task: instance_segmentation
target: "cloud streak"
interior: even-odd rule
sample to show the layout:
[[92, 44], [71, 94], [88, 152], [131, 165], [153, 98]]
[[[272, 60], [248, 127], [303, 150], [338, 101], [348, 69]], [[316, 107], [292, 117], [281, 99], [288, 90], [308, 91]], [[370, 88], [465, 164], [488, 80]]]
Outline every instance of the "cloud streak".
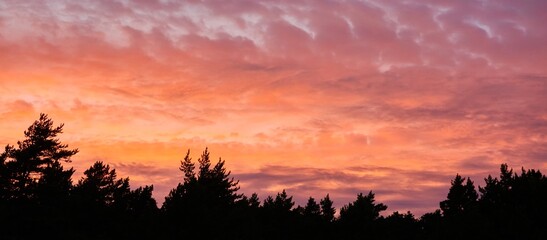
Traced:
[[[546, 169], [547, 86], [545, 28], [546, 16], [539, 11], [547, 7], [543, 1], [397, 1], [332, 1], [279, 3], [275, 1], [226, 1], [221, 4], [207, 1], [45, 1], [0, 1], [0, 102], [1, 144], [14, 143], [40, 112], [47, 112], [56, 120], [66, 124], [63, 140], [81, 150], [74, 163], [81, 172], [97, 158], [114, 164], [122, 174], [134, 177], [138, 184], [154, 184], [159, 192], [165, 193], [176, 184], [176, 170], [185, 150], [201, 151], [206, 145], [216, 154], [228, 160], [228, 167], [240, 178], [245, 191], [257, 191], [260, 195], [271, 194], [282, 186], [319, 198], [330, 190], [340, 196], [339, 204], [350, 200], [354, 194], [372, 189], [394, 209], [424, 211], [433, 209], [448, 187], [450, 177], [457, 172], [471, 177], [496, 172], [498, 164], [506, 162], [513, 166]], [[433, 183], [407, 190], [412, 179]], [[330, 182], [319, 176], [346, 180]], [[302, 173], [300, 178], [282, 171]]]

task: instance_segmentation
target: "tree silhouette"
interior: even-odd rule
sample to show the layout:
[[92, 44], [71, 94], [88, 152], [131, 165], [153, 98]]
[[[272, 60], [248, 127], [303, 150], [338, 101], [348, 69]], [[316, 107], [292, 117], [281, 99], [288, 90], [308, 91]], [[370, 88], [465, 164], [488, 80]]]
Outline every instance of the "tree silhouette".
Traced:
[[269, 196], [264, 200], [261, 209], [260, 220], [263, 230], [262, 234], [267, 239], [281, 239], [294, 238], [297, 232], [301, 231], [301, 222], [297, 222], [302, 215], [303, 211], [302, 207], [293, 208], [295, 204], [293, 197], [288, 195], [284, 188], [282, 192], [278, 192], [275, 197]]
[[[333, 223], [331, 222], [334, 217], [334, 210], [332, 207], [332, 203], [327, 195], [326, 200], [324, 199], [320, 200], [320, 204], [317, 203], [313, 197], [309, 197], [307, 202], [305, 206], [303, 207], [298, 206], [293, 212], [297, 213], [299, 218], [297, 224], [299, 224], [298, 232], [306, 239], [323, 239], [336, 237], [333, 233]], [[333, 216], [329, 219], [329, 216], [325, 216], [322, 210], [330, 211], [326, 214], [332, 213]]]
[[67, 203], [69, 199], [70, 193], [71, 188], [72, 190], [72, 180], [71, 178], [75, 170], [72, 168], [65, 170], [64, 169], [60, 162], [54, 162], [44, 168], [42, 172], [42, 176], [36, 184], [36, 195], [39, 203], [52, 206], [53, 205], [60, 206]]
[[111, 169], [107, 163], [106, 165], [101, 161], [97, 161], [88, 169], [84, 173], [85, 176], [81, 179], [75, 187], [74, 192], [85, 205], [96, 207], [104, 207], [115, 206], [116, 204], [120, 205], [119, 201], [123, 201], [124, 195], [128, 194], [130, 190], [129, 187], [129, 178], [121, 179], [117, 179], [117, 175], [115, 169]]
[[15, 191], [16, 193], [15, 187], [16, 189], [15, 183], [14, 185], [16, 171], [13, 169], [15, 164], [11, 164], [10, 161], [14, 161], [8, 158], [8, 155], [12, 148], [10, 145], [5, 147], [5, 151], [0, 155], [0, 204], [6, 204], [13, 199], [16, 198]]
[[69, 200], [72, 183], [71, 177], [75, 171], [71, 168], [66, 170], [62, 167], [62, 162], [70, 162], [72, 156], [77, 153], [78, 149], [69, 149], [67, 145], [61, 143], [58, 137], [63, 131], [63, 123], [55, 127], [52, 119], [42, 113], [24, 132], [24, 140], [18, 141], [16, 146], [8, 145], [0, 155], [0, 225], [6, 229], [0, 229], [4, 238], [24, 239], [37, 237], [41, 233], [47, 232], [51, 236], [63, 233], [68, 222], [67, 215], [67, 207]]
[[192, 204], [208, 209], [215, 208], [222, 208], [233, 204], [243, 196], [236, 193], [239, 189], [237, 181], [230, 177], [230, 172], [227, 172], [224, 166], [225, 162], [221, 158], [212, 168], [208, 149], [205, 149], [198, 161], [199, 165], [199, 169], [197, 175], [195, 172], [195, 165], [191, 161], [189, 150], [181, 164], [180, 169], [184, 174], [183, 182], [178, 184], [176, 188], [172, 190], [166, 198], [163, 207], [165, 211], [181, 212], [186, 207], [183, 205]]
[[[199, 165], [196, 173], [196, 166], [191, 160], [190, 151], [187, 151], [186, 155], [179, 168], [183, 173], [183, 181], [178, 184], [176, 188], [172, 189], [162, 205], [162, 211], [167, 215], [167, 220], [175, 223], [178, 228], [173, 228], [169, 230], [177, 235], [196, 236], [197, 232], [194, 230], [194, 226], [200, 226], [208, 224], [214, 224], [219, 225], [219, 229], [225, 229], [232, 224], [226, 219], [231, 217], [238, 206], [238, 202], [243, 199], [243, 195], [236, 192], [239, 190], [238, 182], [230, 177], [230, 172], [225, 169], [225, 161], [221, 159], [214, 165], [211, 164], [209, 151], [206, 147], [198, 160]], [[218, 232], [209, 232], [203, 237], [214, 238], [223, 231], [219, 230]]]
[[197, 179], [195, 175], [195, 165], [196, 164], [192, 163], [190, 155], [190, 150], [188, 150], [185, 157], [183, 161], [181, 161], [181, 165], [178, 169], [184, 173], [184, 183], [192, 183], [196, 181], [197, 181]]
[[203, 151], [196, 164], [187, 152], [179, 167], [182, 174], [181, 181], [167, 196], [160, 212], [152, 195], [154, 186], [145, 186], [131, 190], [129, 178], [118, 178], [115, 169], [102, 162], [96, 162], [85, 171], [83, 176], [74, 186], [72, 178], [75, 169], [64, 169], [63, 164], [79, 151], [59, 142], [58, 135], [62, 132], [63, 124], [56, 127], [46, 114], [42, 114], [25, 132], [25, 139], [18, 142], [16, 146], [6, 145], [0, 156], [0, 235], [2, 239], [33, 239], [37, 238], [58, 239], [78, 238], [85, 239], [135, 239], [150, 238], [173, 239], [177, 238], [196, 239], [545, 239], [547, 225], [547, 177], [538, 170], [524, 168], [518, 173], [509, 168], [507, 164], [501, 164], [499, 177], [488, 176], [483, 187], [479, 186], [480, 195], [476, 192], [474, 182], [457, 174], [452, 180], [446, 199], [439, 203], [440, 209], [423, 215], [418, 221], [411, 212], [402, 213], [394, 212], [386, 217], [379, 214], [388, 207], [376, 201], [372, 190], [366, 195], [358, 194], [357, 199], [341, 208], [339, 219], [334, 217], [336, 211], [328, 194], [317, 203], [313, 197], [309, 197], [305, 206], [294, 207], [295, 203], [292, 197], [284, 190], [274, 197], [268, 196], [261, 205], [258, 195], [254, 193], [249, 197], [239, 193], [238, 181], [231, 178], [221, 158], [213, 165], [207, 148]]
[[251, 208], [255, 208], [255, 209], [259, 207], [260, 205], [260, 201], [258, 195], [255, 193], [253, 193], [249, 199], [248, 201]]
[[361, 193], [357, 195], [357, 199], [352, 203], [346, 205], [340, 209], [340, 221], [351, 224], [361, 225], [371, 223], [375, 220], [380, 216], [380, 212], [386, 210], [387, 206], [382, 203], [375, 204], [375, 194], [371, 191], [365, 196]]
[[158, 209], [156, 200], [152, 196], [153, 189], [153, 185], [148, 186], [140, 187], [134, 190], [132, 190], [129, 196], [127, 211], [128, 211], [134, 215], [138, 215], [149, 216], [156, 213]]
[[443, 237], [449, 239], [464, 239], [473, 237], [473, 233], [480, 232], [480, 224], [478, 212], [476, 210], [478, 196], [473, 183], [468, 177], [466, 180], [458, 174], [451, 182], [451, 186], [447, 195], [447, 199], [439, 203], [444, 218], [443, 221], [443, 230], [444, 234]]
[[260, 206], [260, 201], [258, 195], [255, 193], [253, 193], [250, 198], [244, 195], [237, 201], [237, 205], [243, 207], [253, 209], [258, 209]]
[[185, 208], [189, 207], [190, 201], [189, 195], [192, 187], [195, 188], [195, 185], [197, 185], [197, 179], [194, 172], [195, 166], [191, 161], [190, 150], [188, 150], [184, 159], [181, 163], [179, 170], [184, 173], [183, 182], [178, 184], [174, 189], [172, 189], [166, 197], [164, 202], [162, 206], [162, 210], [169, 214], [184, 214]]
[[486, 184], [485, 187], [479, 187], [479, 191], [481, 194], [480, 200], [483, 207], [495, 206], [498, 207], [505, 207], [506, 202], [504, 201], [510, 198], [509, 194], [514, 181], [513, 170], [508, 168], [508, 164], [502, 164], [500, 167], [500, 179], [494, 178], [490, 175], [484, 179]]
[[241, 198], [241, 194], [236, 193], [240, 189], [238, 185], [239, 182], [230, 177], [231, 172], [227, 172], [225, 168], [225, 161], [219, 158], [218, 162], [211, 169], [211, 162], [209, 158], [209, 150], [206, 148], [198, 161], [200, 164], [200, 168], [198, 182], [206, 189], [207, 197], [216, 200], [218, 204], [225, 205], [231, 205]]
[[339, 223], [341, 227], [340, 232], [345, 239], [361, 239], [365, 238], [370, 239], [375, 239], [382, 235], [378, 233], [378, 225], [377, 221], [380, 216], [380, 212], [385, 211], [388, 207], [381, 203], [375, 203], [375, 194], [371, 191], [365, 196], [361, 193], [359, 193], [355, 201], [343, 206], [340, 210], [340, 215], [338, 223]]
[[271, 210], [282, 213], [283, 212], [289, 212], [295, 204], [293, 200], [293, 196], [289, 197], [288, 196], [285, 190], [283, 189], [281, 193], [277, 193], [275, 199], [270, 196], [268, 196], [265, 200], [263, 204], [263, 208], [270, 210]]
[[380, 226], [378, 230], [381, 237], [381, 239], [417, 239], [420, 229], [418, 222], [410, 211], [402, 214], [397, 211], [386, 217], [382, 219]]
[[320, 200], [321, 214], [322, 218], [326, 221], [328, 222], [332, 222], [334, 219], [336, 211], [334, 207], [333, 208], [333, 203], [330, 199], [329, 194], [327, 194], [324, 198]]
[[444, 216], [452, 216], [461, 214], [465, 211], [467, 211], [474, 207], [477, 201], [478, 196], [473, 183], [468, 177], [465, 185], [463, 184], [464, 180], [458, 173], [455, 178], [451, 182], [451, 187], [447, 196], [447, 200], [441, 202], [440, 207], [442, 211]]
[[308, 217], [319, 218], [321, 214], [320, 207], [317, 203], [313, 197], [309, 197], [308, 201], [303, 210], [303, 215]]
[[[154, 232], [150, 230], [150, 226], [154, 226], [152, 218], [156, 216], [157, 210], [156, 202], [152, 197], [153, 186], [140, 187], [134, 190], [130, 190], [130, 185], [129, 178], [117, 178], [116, 170], [101, 161], [97, 161], [91, 167], [84, 171], [84, 175], [74, 187], [72, 192], [74, 204], [72, 217], [76, 222], [78, 231], [84, 232], [88, 235], [98, 239], [107, 238], [129, 238], [149, 236]], [[97, 228], [101, 229], [101, 231], [93, 231]], [[127, 228], [135, 228], [131, 232]]]
[[484, 180], [486, 184], [484, 188], [480, 187], [479, 190], [481, 194], [479, 201], [480, 210], [482, 215], [483, 221], [488, 223], [483, 228], [487, 231], [497, 233], [495, 236], [508, 238], [537, 239], [542, 239], [545, 235], [545, 230], [547, 226], [545, 219], [547, 215], [547, 178], [538, 170], [533, 169], [529, 170], [522, 169], [520, 175], [508, 168], [507, 164], [502, 164], [500, 168], [500, 179], [489, 176]]
[[12, 186], [11, 179], [13, 179], [12, 173], [6, 164], [7, 156], [7, 151], [4, 151], [4, 152], [0, 154], [0, 206], [1, 206], [11, 198]]
[[[72, 156], [78, 152], [78, 149], [68, 149], [68, 145], [61, 143], [57, 136], [62, 133], [64, 124], [55, 127], [52, 120], [45, 114], [41, 113], [39, 119], [34, 122], [24, 133], [26, 139], [17, 142], [17, 147], [7, 145], [0, 158], [2, 166], [0, 171], [5, 171], [0, 180], [2, 195], [4, 200], [31, 200], [39, 197], [48, 198], [44, 193], [50, 190], [52, 194], [66, 194], [67, 186], [71, 185], [70, 178], [74, 172], [73, 168], [65, 171], [59, 162], [69, 162]], [[42, 193], [38, 196], [38, 192]]]
[[440, 236], [444, 235], [442, 232], [442, 223], [443, 217], [440, 209], [438, 209], [433, 212], [427, 213], [421, 216], [419, 223], [419, 224], [421, 228], [421, 234], [420, 234], [422, 239], [440, 239], [444, 238]]

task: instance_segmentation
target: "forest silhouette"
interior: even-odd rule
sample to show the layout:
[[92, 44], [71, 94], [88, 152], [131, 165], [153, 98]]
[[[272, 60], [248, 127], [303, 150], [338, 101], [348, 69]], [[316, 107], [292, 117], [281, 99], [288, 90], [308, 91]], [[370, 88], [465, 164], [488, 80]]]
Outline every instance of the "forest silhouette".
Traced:
[[375, 200], [375, 194], [371, 191], [365, 194], [358, 193], [355, 200], [343, 206], [338, 216], [328, 193], [321, 199], [309, 198], [305, 206], [296, 206], [292, 196], [284, 190], [274, 196], [266, 196], [262, 202], [255, 192], [249, 196], [239, 193], [239, 182], [230, 176], [230, 172], [226, 169], [224, 160], [212, 161], [206, 148], [194, 162], [189, 149], [180, 165], [180, 183], [171, 190], [160, 208], [152, 196], [153, 186], [145, 186], [131, 189], [129, 178], [118, 178], [116, 170], [103, 162], [97, 161], [84, 172], [84, 176], [76, 182], [72, 179], [75, 169], [65, 169], [62, 162], [69, 162], [78, 151], [60, 142], [58, 137], [63, 131], [63, 124], [56, 126], [46, 113], [41, 115], [24, 133], [25, 138], [14, 145], [7, 145], [0, 157], [0, 239], [547, 239], [547, 178], [538, 170], [522, 168], [519, 174], [505, 164], [501, 164], [499, 177], [486, 176], [484, 186], [477, 189], [473, 180], [456, 174], [447, 193], [447, 197], [439, 203], [439, 209], [419, 217], [414, 216], [411, 212], [382, 215], [389, 207]]

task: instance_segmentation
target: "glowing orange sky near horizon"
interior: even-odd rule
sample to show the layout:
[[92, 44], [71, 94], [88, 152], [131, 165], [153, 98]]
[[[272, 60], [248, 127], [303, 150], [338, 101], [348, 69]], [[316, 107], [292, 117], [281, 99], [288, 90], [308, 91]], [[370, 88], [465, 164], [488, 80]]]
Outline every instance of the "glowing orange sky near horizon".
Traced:
[[409, 210], [418, 214], [434, 210], [445, 197], [451, 180], [456, 173], [471, 177], [478, 186], [488, 174], [497, 175], [499, 164], [544, 170], [547, 166], [547, 28], [546, 1], [375, 1], [222, 1], [8, 1], [0, 2], [0, 144], [14, 144], [23, 137], [23, 132], [42, 112], [47, 113], [58, 123], [66, 123], [62, 142], [81, 149], [70, 165], [77, 169], [75, 180], [97, 159], [115, 167], [121, 177], [129, 176], [133, 187], [154, 183], [154, 196], [159, 202], [182, 179], [177, 167], [187, 149], [191, 149], [194, 160], [208, 146], [214, 158], [222, 157], [246, 194], [257, 192], [261, 198], [285, 189], [302, 205], [309, 195], [319, 199], [329, 192], [337, 207], [352, 201], [359, 192], [375, 191], [377, 200], [389, 205], [388, 212]]

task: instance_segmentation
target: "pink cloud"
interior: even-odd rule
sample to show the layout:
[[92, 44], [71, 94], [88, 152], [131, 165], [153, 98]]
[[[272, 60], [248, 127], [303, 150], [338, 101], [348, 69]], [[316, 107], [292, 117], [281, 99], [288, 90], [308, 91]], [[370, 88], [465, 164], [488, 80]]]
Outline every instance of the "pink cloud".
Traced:
[[[497, 165], [507, 161], [511, 166], [544, 169], [547, 113], [543, 103], [547, 101], [546, 59], [544, 2], [538, 1], [425, 1], [387, 2], [383, 1], [321, 2], [230, 1], [219, 3], [196, 1], [177, 2], [161, 1], [57, 1], [39, 2], [5, 1], [0, 4], [0, 104], [7, 106], [0, 111], [0, 123], [10, 129], [1, 131], [0, 144], [14, 143], [39, 112], [48, 112], [56, 121], [66, 123], [66, 141], [82, 150], [74, 163], [81, 172], [96, 158], [111, 162], [125, 175], [134, 177], [138, 184], [156, 184], [157, 199], [171, 187], [182, 150], [209, 147], [214, 153], [227, 159], [228, 165], [249, 191], [259, 191], [262, 197], [286, 183], [303, 200], [308, 193], [319, 199], [330, 189], [316, 177], [325, 174], [347, 180], [352, 187], [340, 190], [339, 204], [343, 204], [360, 191], [374, 190], [393, 209], [427, 211], [436, 206], [453, 175], [462, 171], [473, 177], [497, 171]], [[364, 165], [386, 170], [386, 174], [367, 179], [346, 171], [351, 167]], [[417, 177], [438, 182], [435, 186], [419, 186], [406, 195], [404, 182]], [[276, 171], [280, 169], [288, 171], [303, 170], [303, 178]], [[153, 172], [138, 171], [141, 166], [157, 166]], [[410, 195], [424, 196], [421, 202], [411, 199]], [[375, 168], [359, 168], [363, 175]], [[429, 175], [429, 171], [439, 171], [442, 177]], [[356, 183], [366, 180], [370, 185]]]

